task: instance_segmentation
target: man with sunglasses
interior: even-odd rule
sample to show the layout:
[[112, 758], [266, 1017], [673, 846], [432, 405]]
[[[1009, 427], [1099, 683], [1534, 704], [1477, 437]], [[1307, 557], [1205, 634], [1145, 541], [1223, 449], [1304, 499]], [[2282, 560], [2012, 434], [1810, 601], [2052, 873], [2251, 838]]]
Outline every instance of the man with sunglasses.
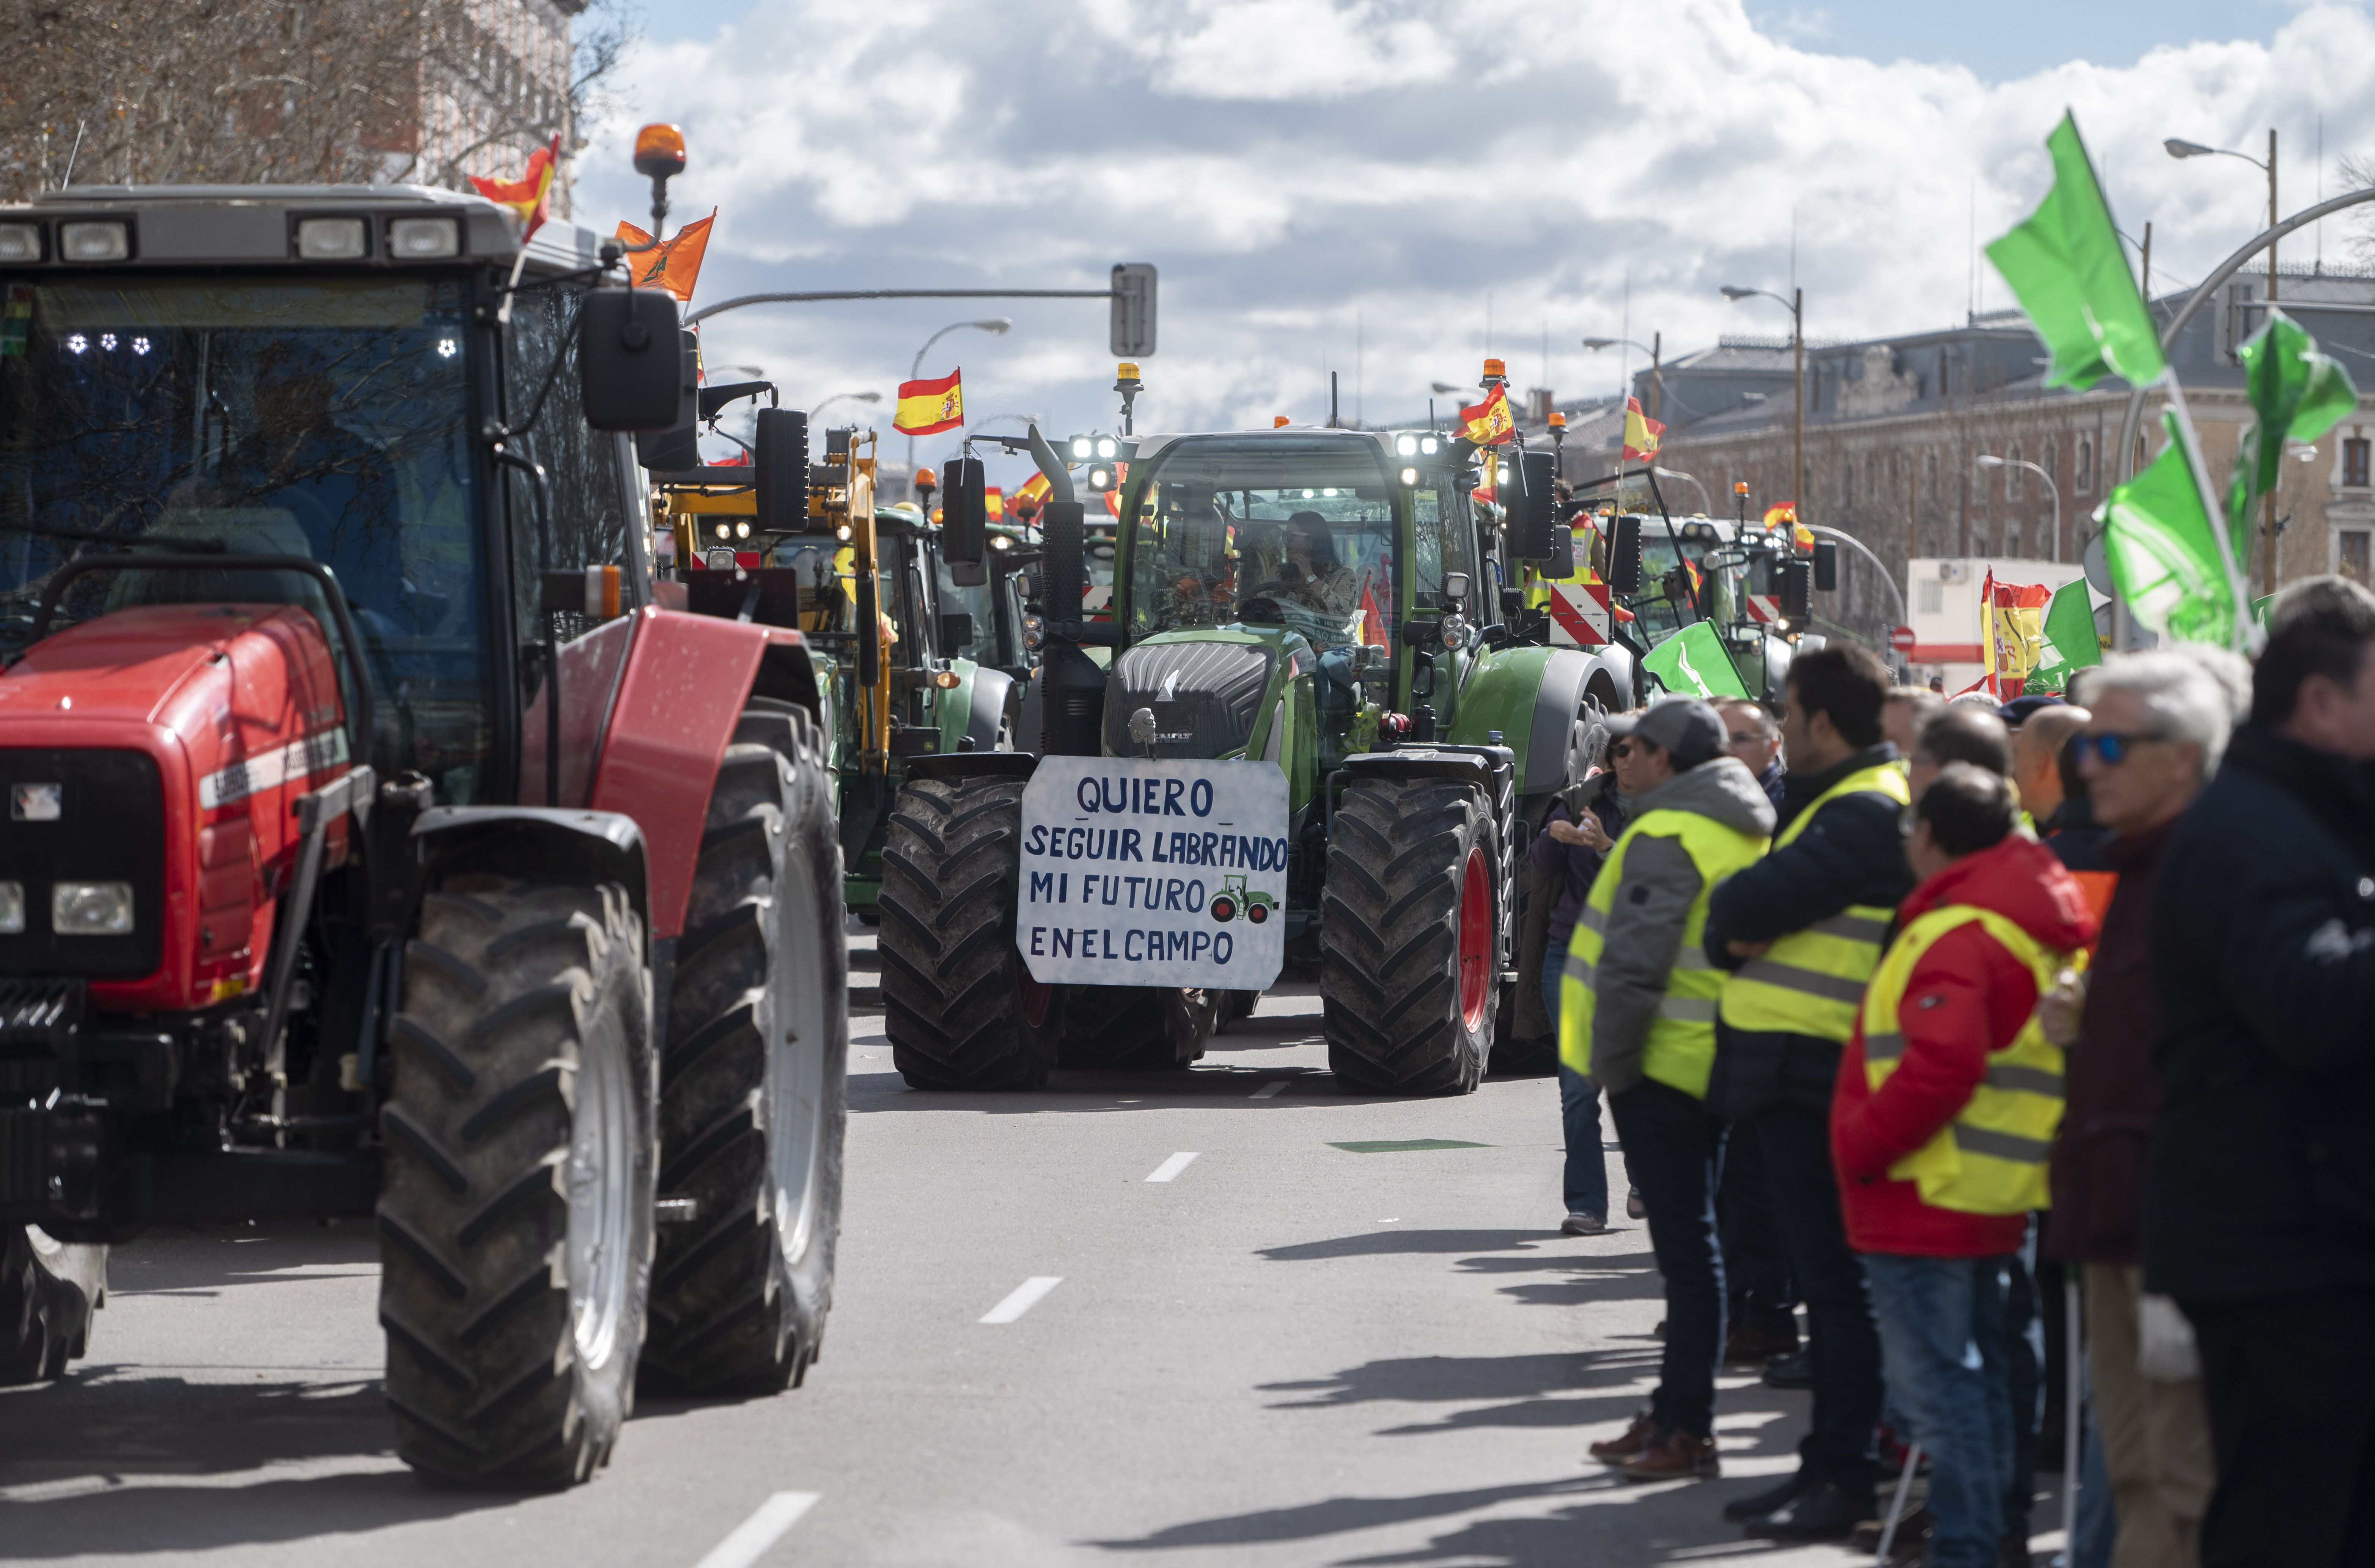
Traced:
[[2175, 652], [2116, 656], [2090, 677], [2088, 701], [2072, 742], [2097, 820], [2115, 834], [2100, 853], [2117, 880], [2085, 979], [2056, 989], [2039, 1011], [2052, 1043], [2067, 1048], [2066, 1108], [2051, 1156], [2052, 1220], [2041, 1247], [2047, 1258], [2081, 1269], [2096, 1401], [2118, 1523], [2114, 1568], [2192, 1567], [2213, 1473], [2200, 1379], [2152, 1379], [2140, 1373], [2141, 1198], [2145, 1152], [2161, 1103], [2151, 1064], [2156, 1019], [2152, 968], [2152, 907], [2164, 856], [2180, 818], [2219, 764], [2234, 715], [2225, 691], [2196, 659]]
[[[2234, 733], [2217, 773], [2180, 819], [2161, 857], [2152, 908], [2152, 972], [2158, 1020], [2153, 1055], [2162, 1098], [2146, 1157], [2142, 1211], [2144, 1289], [2175, 1297], [2195, 1330], [2217, 1474], [2200, 1535], [2204, 1568], [2270, 1563], [2303, 1568], [2375, 1562], [2375, 595], [2338, 576], [2297, 584], [2278, 599], [2252, 678], [2250, 719]], [[2093, 744], [2106, 779], [2171, 742], [2167, 724], [2103, 725]]]
[[1863, 1268], [1846, 1238], [1827, 1128], [1834, 1078], [1866, 983], [1878, 963], [1896, 906], [1910, 887], [1900, 819], [1909, 796], [1905, 774], [1882, 728], [1891, 677], [1871, 652], [1844, 643], [1800, 655], [1788, 670], [1782, 731], [1790, 766], [1772, 852], [1715, 890], [1704, 941], [1710, 961], [1731, 971], [1719, 1001], [1717, 1061], [1707, 1104], [1758, 1141], [1791, 1279], [1809, 1310], [1814, 1403], [1812, 1429], [1800, 1444], [1800, 1469], [1784, 1483], [1727, 1504], [1724, 1514], [1756, 1536], [1807, 1539], [1844, 1538], [1875, 1513], [1875, 1431], [1882, 1407], [1881, 1351]]

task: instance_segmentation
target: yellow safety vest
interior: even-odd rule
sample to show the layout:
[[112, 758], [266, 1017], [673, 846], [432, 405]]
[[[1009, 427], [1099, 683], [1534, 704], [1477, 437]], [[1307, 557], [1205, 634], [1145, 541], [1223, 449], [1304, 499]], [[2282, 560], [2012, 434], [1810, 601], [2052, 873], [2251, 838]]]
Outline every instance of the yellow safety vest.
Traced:
[[[2010, 1045], [1989, 1055], [1985, 1078], [1956, 1119], [1920, 1149], [1897, 1161], [1888, 1172], [1892, 1179], [1914, 1181], [1924, 1204], [1979, 1215], [2010, 1215], [2045, 1208], [2050, 1204], [2047, 1160], [2064, 1105], [2064, 1053], [2047, 1039], [2034, 1011]], [[1872, 979], [1862, 1008], [1866, 1078], [1875, 1091], [1897, 1068], [1906, 1047], [1897, 1015], [1911, 973], [1923, 953], [1946, 933], [1976, 922], [2033, 972], [2040, 998], [2051, 985], [2065, 956], [2045, 948], [2016, 924], [1995, 912], [1967, 905], [1948, 905], [1928, 912], [1912, 922], [1896, 937]]]
[[1715, 1020], [1725, 974], [1706, 957], [1702, 941], [1709, 896], [1718, 882], [1758, 859], [1768, 843], [1764, 836], [1728, 827], [1696, 812], [1655, 808], [1628, 824], [1596, 877], [1571, 938], [1562, 985], [1560, 1054], [1562, 1064], [1580, 1073], [1589, 1073], [1597, 973], [1610, 913], [1629, 848], [1644, 836], [1675, 839], [1699, 872], [1701, 885], [1688, 911], [1675, 959], [1643, 1053], [1643, 1074], [1703, 1100], [1715, 1055]]
[[[1797, 1033], [1844, 1043], [1850, 1035], [1865, 984], [1878, 963], [1894, 910], [1885, 906], [1856, 905], [1776, 940], [1766, 952], [1734, 972], [1721, 991], [1721, 1020], [1734, 1029]], [[1776, 852], [1790, 845], [1828, 803], [1850, 795], [1873, 792], [1904, 807], [1911, 799], [1905, 772], [1892, 761], [1859, 770], [1837, 782], [1800, 812], [1772, 844]]]

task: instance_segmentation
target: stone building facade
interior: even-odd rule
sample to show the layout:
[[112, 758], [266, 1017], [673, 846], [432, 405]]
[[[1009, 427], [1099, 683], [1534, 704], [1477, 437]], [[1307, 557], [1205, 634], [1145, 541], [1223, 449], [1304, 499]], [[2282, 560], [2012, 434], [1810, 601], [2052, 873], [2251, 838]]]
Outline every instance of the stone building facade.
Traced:
[[423, 24], [439, 34], [422, 55], [418, 113], [381, 147], [390, 182], [460, 187], [468, 175], [516, 179], [533, 151], [559, 134], [562, 151], [551, 209], [556, 217], [569, 217], [570, 171], [580, 135], [573, 101], [573, 23], [587, 7], [588, 0], [453, 0], [424, 11]]

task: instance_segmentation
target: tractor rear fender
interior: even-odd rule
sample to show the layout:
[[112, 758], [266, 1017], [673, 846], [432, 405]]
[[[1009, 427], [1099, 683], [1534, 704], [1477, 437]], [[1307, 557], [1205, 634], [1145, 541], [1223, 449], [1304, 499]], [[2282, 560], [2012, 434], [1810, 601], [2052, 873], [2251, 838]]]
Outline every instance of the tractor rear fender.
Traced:
[[619, 812], [563, 808], [465, 806], [432, 808], [419, 814], [411, 834], [429, 882], [443, 870], [458, 867], [505, 875], [561, 876], [625, 887], [639, 914], [649, 921], [647, 859], [642, 833], [635, 820]]
[[1562, 786], [1571, 728], [1584, 703], [1595, 667], [1592, 657], [1574, 649], [1519, 647], [1487, 654], [1462, 689], [1449, 738], [1462, 745], [1490, 745], [1490, 732], [1500, 731], [1503, 743], [1515, 752], [1519, 793], [1526, 796]]
[[797, 630], [650, 607], [634, 612], [637, 624], [605, 732], [588, 805], [595, 815], [619, 812], [638, 827], [648, 885], [647, 930], [654, 940], [672, 939], [681, 932], [714, 778], [747, 700], [753, 695], [795, 702], [821, 720], [817, 684], [805, 641]]
[[961, 684], [946, 695], [939, 709], [940, 750], [945, 754], [960, 752], [962, 739], [971, 738], [974, 751], [987, 752], [995, 749], [1005, 722], [1013, 678], [999, 669], [976, 665], [968, 671], [961, 671]]

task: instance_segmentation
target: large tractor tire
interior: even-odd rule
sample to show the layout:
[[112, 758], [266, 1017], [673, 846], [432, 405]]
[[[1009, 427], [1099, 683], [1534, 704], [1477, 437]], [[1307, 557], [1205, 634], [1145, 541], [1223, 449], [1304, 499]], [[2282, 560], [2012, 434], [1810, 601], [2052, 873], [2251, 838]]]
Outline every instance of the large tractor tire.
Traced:
[[377, 1219], [384, 1252], [380, 1315], [387, 1334], [386, 1393], [395, 1416], [397, 1454], [419, 1471], [448, 1481], [507, 1487], [555, 1487], [582, 1481], [608, 1459], [632, 1402], [653, 1256], [656, 1125], [650, 988], [642, 925], [624, 888], [478, 873], [450, 874], [425, 895], [416, 937], [407, 947], [400, 1008], [391, 1029], [395, 1087], [381, 1114], [386, 1155]]
[[911, 1088], [938, 1090], [1016, 1090], [1040, 1087], [1055, 1064], [1064, 1030], [1065, 988], [1034, 982], [1015, 942], [1022, 781], [1005, 777], [914, 780], [903, 787], [888, 823], [880, 906], [885, 916], [879, 943], [886, 1029], [896, 1067]]
[[1466, 1093], [1478, 1087], [1493, 1045], [1497, 984], [1495, 959], [1500, 856], [1489, 799], [1473, 786], [1436, 778], [1359, 778], [1347, 788], [1333, 819], [1321, 936], [1324, 1025], [1331, 1070], [1348, 1091], [1412, 1095]]
[[63, 1376], [67, 1362], [87, 1355], [93, 1314], [104, 1303], [106, 1246], [58, 1242], [35, 1226], [14, 1225], [0, 1228], [0, 1387], [52, 1380]]
[[1058, 1065], [1067, 1067], [1136, 1070], [1185, 1070], [1202, 1055], [1220, 1021], [1222, 1003], [1228, 993], [1168, 987], [1068, 986]]
[[799, 1383], [821, 1348], [833, 1295], [846, 1113], [846, 944], [843, 937], [842, 859], [825, 759], [805, 712], [753, 698], [725, 753], [712, 791], [682, 937], [678, 941], [662, 1070], [660, 1197], [684, 1221], [663, 1226], [653, 1280], [650, 1337], [643, 1357], [645, 1385], [681, 1392], [729, 1389], [771, 1393]]
[[[1518, 901], [1514, 925], [1517, 983], [1504, 989], [1489, 1070], [1499, 1075], [1533, 1075], [1554, 1071], [1558, 1062], [1558, 1020], [1541, 1001], [1539, 979], [1545, 962], [1564, 968], [1565, 955], [1548, 950], [1549, 911], [1566, 890], [1563, 878], [1545, 878], [1532, 868], [1530, 856], [1520, 856], [1515, 880]], [[1608, 740], [1606, 712], [1598, 697], [1589, 698], [1572, 728], [1561, 793], [1585, 782], [1598, 765]], [[1522, 814], [1533, 832], [1539, 833], [1557, 796], [1547, 794], [1526, 800]]]

